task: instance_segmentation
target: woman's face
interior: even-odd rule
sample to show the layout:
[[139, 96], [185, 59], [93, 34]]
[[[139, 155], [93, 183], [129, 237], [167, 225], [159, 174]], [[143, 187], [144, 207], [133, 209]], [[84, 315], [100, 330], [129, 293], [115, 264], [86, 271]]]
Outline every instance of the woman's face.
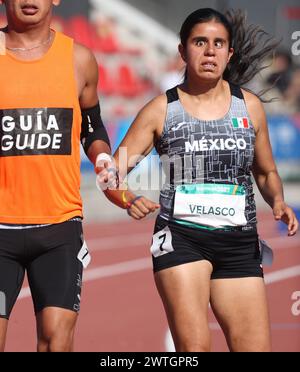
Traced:
[[180, 44], [179, 49], [182, 57], [187, 64], [188, 78], [200, 78], [203, 80], [217, 80], [222, 76], [233, 53], [233, 49], [229, 46], [229, 36], [227, 31], [223, 24], [213, 21], [202, 23], [200, 23], [194, 26], [188, 39], [185, 47]]

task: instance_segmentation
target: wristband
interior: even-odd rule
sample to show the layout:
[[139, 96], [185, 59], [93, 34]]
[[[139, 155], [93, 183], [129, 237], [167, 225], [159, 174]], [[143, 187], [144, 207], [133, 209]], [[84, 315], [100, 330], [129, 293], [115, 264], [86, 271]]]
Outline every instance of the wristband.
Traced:
[[142, 196], [138, 196], [133, 199], [132, 201], [128, 201], [126, 198], [125, 194], [126, 190], [125, 189], [122, 193], [122, 200], [124, 204], [125, 209], [126, 209], [128, 214], [130, 215], [130, 212], [129, 211], [131, 207], [135, 202], [141, 198], [142, 198]]
[[125, 194], [126, 190], [125, 189], [122, 193], [122, 200], [124, 204], [125, 209], [126, 209], [128, 210], [131, 206], [132, 203], [127, 200]]
[[105, 153], [101, 153], [97, 156], [96, 161], [96, 163], [95, 161], [96, 167], [98, 162], [103, 161], [113, 162], [114, 160], [109, 154]]
[[127, 210], [131, 208], [131, 207], [135, 202], [141, 198], [142, 198], [142, 196], [138, 196], [136, 197], [131, 201], [127, 202]]

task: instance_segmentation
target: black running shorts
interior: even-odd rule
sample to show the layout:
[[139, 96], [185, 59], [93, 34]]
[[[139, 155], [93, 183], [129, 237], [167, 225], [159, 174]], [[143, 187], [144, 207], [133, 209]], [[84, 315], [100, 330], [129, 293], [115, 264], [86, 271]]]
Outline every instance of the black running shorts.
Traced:
[[36, 314], [46, 307], [58, 307], [71, 310], [75, 312], [79, 312], [82, 278], [82, 263], [77, 257], [83, 243], [82, 222], [71, 220], [63, 223], [25, 229], [0, 229], [0, 317], [8, 319], [22, 286], [26, 269]]
[[254, 277], [263, 277], [263, 271], [261, 263], [261, 259], [258, 236], [256, 227], [249, 231], [232, 231], [216, 230], [212, 231], [184, 226], [172, 221], [168, 221], [158, 217], [156, 221], [151, 249], [153, 261], [153, 268], [155, 272], [179, 265], [202, 260], [207, 260], [212, 264], [213, 268], [211, 279], [233, 278]]

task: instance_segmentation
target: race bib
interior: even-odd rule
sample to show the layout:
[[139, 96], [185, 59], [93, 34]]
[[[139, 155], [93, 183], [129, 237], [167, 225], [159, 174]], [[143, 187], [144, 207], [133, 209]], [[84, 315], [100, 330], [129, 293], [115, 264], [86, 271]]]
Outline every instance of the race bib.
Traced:
[[165, 228], [159, 231], [155, 234], [153, 236], [152, 241], [151, 252], [154, 257], [159, 257], [166, 254], [174, 251], [174, 249], [172, 243], [172, 235], [170, 230], [168, 226], [165, 227]]
[[245, 191], [242, 186], [226, 184], [192, 184], [186, 185], [177, 186], [175, 195], [174, 212], [174, 218], [191, 222], [196, 224], [200, 224], [220, 228], [228, 226], [243, 226], [247, 224], [247, 221], [245, 217]]
[[88, 250], [88, 248], [86, 242], [84, 241], [82, 246], [77, 256], [77, 257], [82, 264], [84, 268], [87, 268], [91, 260], [91, 256]]

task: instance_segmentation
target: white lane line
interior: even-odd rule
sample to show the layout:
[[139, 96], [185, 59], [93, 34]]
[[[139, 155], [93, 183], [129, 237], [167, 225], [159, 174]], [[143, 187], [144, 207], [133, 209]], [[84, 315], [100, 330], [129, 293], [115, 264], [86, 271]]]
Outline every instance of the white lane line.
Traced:
[[165, 341], [164, 345], [165, 345], [166, 352], [174, 352], [176, 351], [175, 348], [174, 342], [171, 334], [170, 329], [167, 329], [166, 335], [165, 337]]
[[22, 288], [22, 289], [18, 297], [18, 300], [32, 296], [31, 295], [30, 289], [29, 287], [26, 287]]
[[268, 284], [273, 284], [273, 283], [292, 278], [298, 276], [300, 276], [300, 265], [292, 267], [291, 267], [284, 269], [265, 274], [265, 283]]
[[299, 235], [295, 237], [281, 236], [279, 236], [275, 238], [268, 238], [260, 237], [264, 240], [270, 245], [273, 250], [289, 249], [290, 247], [294, 248], [296, 243], [298, 243], [300, 247], [300, 237]]
[[119, 263], [100, 267], [88, 270], [84, 272], [83, 279], [84, 282], [120, 275], [148, 269], [152, 267], [152, 262], [150, 257], [138, 259]]
[[143, 244], [150, 247], [151, 245], [151, 241], [152, 235], [144, 233], [140, 233], [136, 234], [131, 234], [133, 235], [125, 234], [120, 236], [108, 237], [101, 238], [87, 239], [86, 242], [91, 252], [100, 251], [119, 249], [131, 247], [138, 247]]
[[[294, 323], [271, 323], [271, 329], [274, 330], [299, 330], [300, 328], [300, 324]], [[209, 328], [213, 331], [221, 331], [221, 329], [220, 325], [216, 322], [210, 322], [209, 324]]]
[[[83, 276], [83, 281], [87, 282], [104, 278], [117, 276], [119, 275], [131, 273], [148, 269], [152, 269], [152, 264], [151, 257], [142, 258], [134, 260], [126, 261], [120, 263], [109, 265], [96, 267], [96, 268], [85, 270]], [[18, 300], [30, 297], [31, 293], [29, 287], [26, 287], [21, 290]]]

